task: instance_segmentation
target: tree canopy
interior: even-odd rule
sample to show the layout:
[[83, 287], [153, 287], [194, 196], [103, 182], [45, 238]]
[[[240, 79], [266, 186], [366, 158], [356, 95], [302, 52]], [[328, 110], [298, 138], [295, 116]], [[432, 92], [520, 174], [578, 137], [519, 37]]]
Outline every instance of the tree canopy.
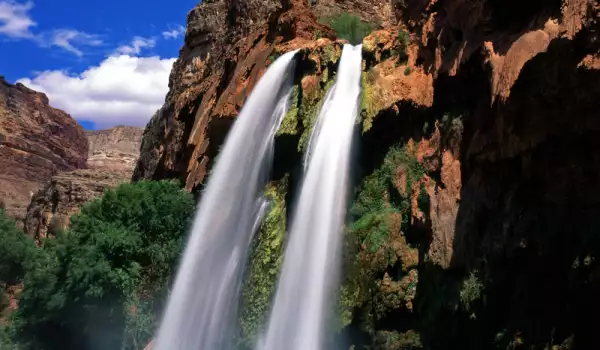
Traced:
[[134, 184], [123, 184], [107, 192], [99, 199], [85, 205], [79, 214], [72, 217], [70, 228], [53, 239], [47, 239], [42, 248], [36, 250], [29, 260], [18, 311], [12, 319], [18, 341], [28, 348], [61, 349], [139, 349], [151, 338], [167, 295], [172, 273], [175, 269], [194, 210], [193, 196], [169, 181], [142, 181]]

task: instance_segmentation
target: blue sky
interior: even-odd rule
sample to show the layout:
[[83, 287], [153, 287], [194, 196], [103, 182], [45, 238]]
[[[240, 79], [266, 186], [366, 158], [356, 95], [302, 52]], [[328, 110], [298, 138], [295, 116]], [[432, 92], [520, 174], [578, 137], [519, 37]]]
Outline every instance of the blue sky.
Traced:
[[49, 96], [51, 105], [67, 111], [88, 129], [111, 127], [117, 125], [144, 126], [156, 109], [161, 105], [168, 90], [168, 77], [170, 69], [183, 42], [186, 14], [199, 2], [188, 0], [167, 1], [139, 0], [106, 0], [99, 2], [76, 0], [0, 0], [0, 73], [10, 82], [21, 82], [36, 90], [44, 92]]

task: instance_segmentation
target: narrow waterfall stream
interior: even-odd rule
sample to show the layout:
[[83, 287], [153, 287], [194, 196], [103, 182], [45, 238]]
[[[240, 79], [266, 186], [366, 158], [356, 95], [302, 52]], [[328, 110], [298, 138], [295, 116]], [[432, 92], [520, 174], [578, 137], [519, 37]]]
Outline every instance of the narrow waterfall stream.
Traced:
[[344, 45], [336, 80], [321, 109], [307, 152], [305, 176], [293, 217], [289, 240], [286, 248], [283, 266], [266, 335], [256, 347], [261, 350], [321, 350], [323, 346], [323, 333], [327, 326], [325, 322], [333, 288], [337, 287], [337, 276], [339, 272], [339, 254], [342, 232], [346, 214], [352, 139], [358, 111], [362, 57], [362, 46]]
[[193, 349], [210, 350], [228, 349], [232, 338], [242, 276], [247, 257], [247, 253], [252, 236], [264, 211], [264, 202], [260, 196], [267, 182], [272, 163], [274, 136], [287, 109], [295, 64], [295, 51], [285, 54], [272, 64], [252, 92], [230, 131], [202, 196], [174, 286], [153, 350], [189, 350]]

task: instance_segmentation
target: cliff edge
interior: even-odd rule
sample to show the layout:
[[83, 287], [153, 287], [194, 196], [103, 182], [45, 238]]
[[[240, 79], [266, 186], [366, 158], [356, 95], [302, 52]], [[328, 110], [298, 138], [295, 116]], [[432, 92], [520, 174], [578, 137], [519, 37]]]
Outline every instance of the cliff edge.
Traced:
[[7, 213], [18, 221], [23, 219], [31, 194], [37, 192], [43, 182], [60, 171], [69, 171], [85, 167], [88, 150], [88, 143], [83, 128], [67, 113], [51, 107], [46, 95], [30, 89], [19, 83], [13, 86], [0, 77], [0, 198], [4, 203]]

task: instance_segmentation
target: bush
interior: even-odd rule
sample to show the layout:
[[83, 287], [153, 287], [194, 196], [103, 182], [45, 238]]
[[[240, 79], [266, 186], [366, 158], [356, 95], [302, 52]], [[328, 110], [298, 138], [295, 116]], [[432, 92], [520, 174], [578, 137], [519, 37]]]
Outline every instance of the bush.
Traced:
[[11, 285], [18, 283], [24, 277], [24, 267], [29, 255], [35, 248], [33, 241], [17, 228], [14, 221], [5, 214], [4, 210], [0, 209], [0, 284]]
[[27, 341], [28, 348], [61, 349], [141, 349], [154, 332], [158, 315], [166, 298], [170, 277], [182, 248], [184, 237], [194, 210], [194, 202], [191, 194], [179, 189], [176, 184], [164, 181], [156, 182], [142, 181], [135, 184], [122, 184], [114, 190], [107, 191], [102, 198], [89, 203], [82, 208], [81, 213], [71, 218], [71, 228], [65, 232], [60, 232], [55, 239], [47, 239], [28, 267], [18, 312], [21, 321], [17, 333], [22, 342]]
[[460, 298], [461, 304], [466, 311], [471, 311], [473, 304], [477, 302], [481, 298], [484, 286], [475, 273], [471, 272], [468, 278], [464, 279], [460, 291]]
[[[410, 42], [410, 34], [406, 31], [402, 29], [401, 28], [398, 34], [398, 54], [399, 62], [404, 64], [404, 63], [408, 62], [408, 57], [406, 51]], [[405, 75], [409, 75], [406, 72], [405, 70], [405, 74]]]
[[373, 26], [366, 22], [362, 21], [359, 17], [342, 11], [341, 13], [327, 18], [322, 19], [322, 22], [332, 27], [339, 38], [346, 39], [353, 45], [361, 44], [364, 37], [368, 35], [372, 30]]

